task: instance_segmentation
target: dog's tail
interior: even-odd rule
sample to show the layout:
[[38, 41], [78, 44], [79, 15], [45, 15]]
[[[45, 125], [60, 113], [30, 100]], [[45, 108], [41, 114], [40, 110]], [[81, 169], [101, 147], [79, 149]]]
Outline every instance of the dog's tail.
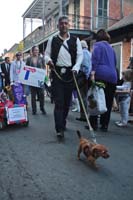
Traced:
[[81, 137], [81, 135], [79, 130], [77, 130], [77, 134], [80, 139]]

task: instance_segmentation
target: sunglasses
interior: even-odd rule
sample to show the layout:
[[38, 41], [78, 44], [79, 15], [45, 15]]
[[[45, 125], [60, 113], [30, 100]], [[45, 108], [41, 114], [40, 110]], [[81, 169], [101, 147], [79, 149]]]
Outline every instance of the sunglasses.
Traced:
[[20, 54], [16, 54], [16, 56], [23, 56]]

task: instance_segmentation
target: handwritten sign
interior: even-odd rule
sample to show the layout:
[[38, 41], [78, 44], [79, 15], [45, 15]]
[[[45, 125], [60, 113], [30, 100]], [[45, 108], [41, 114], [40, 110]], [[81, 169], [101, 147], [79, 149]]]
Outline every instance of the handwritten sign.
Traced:
[[21, 106], [9, 108], [6, 108], [7, 119], [7, 123], [9, 124], [13, 124], [19, 122], [19, 123], [22, 122], [26, 122], [27, 120], [27, 115], [26, 106], [23, 105]]
[[24, 84], [27, 85], [37, 87], [43, 87], [45, 78], [45, 70], [43, 69], [33, 67], [29, 66], [25, 66], [21, 68], [19, 75], [19, 81]]

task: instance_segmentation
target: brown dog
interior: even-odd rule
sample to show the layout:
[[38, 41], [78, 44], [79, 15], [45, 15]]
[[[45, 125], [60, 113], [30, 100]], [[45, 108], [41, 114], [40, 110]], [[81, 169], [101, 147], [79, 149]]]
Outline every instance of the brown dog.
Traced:
[[86, 156], [88, 161], [89, 161], [91, 165], [96, 166], [95, 163], [96, 159], [100, 157], [105, 158], [103, 159], [107, 159], [109, 156], [107, 148], [103, 145], [99, 144], [96, 144], [92, 142], [91, 141], [86, 139], [81, 136], [80, 131], [77, 131], [78, 136], [80, 140], [78, 152], [78, 159], [80, 159], [80, 155], [82, 151], [83, 152], [85, 156]]

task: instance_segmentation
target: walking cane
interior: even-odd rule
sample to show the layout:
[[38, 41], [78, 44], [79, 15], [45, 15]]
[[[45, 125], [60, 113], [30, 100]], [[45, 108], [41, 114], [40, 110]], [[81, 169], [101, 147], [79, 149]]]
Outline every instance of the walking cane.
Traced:
[[74, 72], [73, 71], [73, 76], [77, 91], [80, 99], [83, 110], [88, 124], [90, 133], [92, 137], [93, 142], [96, 143], [98, 143], [96, 141], [96, 137], [93, 129], [90, 123], [86, 109], [82, 98], [81, 95], [77, 82]]

